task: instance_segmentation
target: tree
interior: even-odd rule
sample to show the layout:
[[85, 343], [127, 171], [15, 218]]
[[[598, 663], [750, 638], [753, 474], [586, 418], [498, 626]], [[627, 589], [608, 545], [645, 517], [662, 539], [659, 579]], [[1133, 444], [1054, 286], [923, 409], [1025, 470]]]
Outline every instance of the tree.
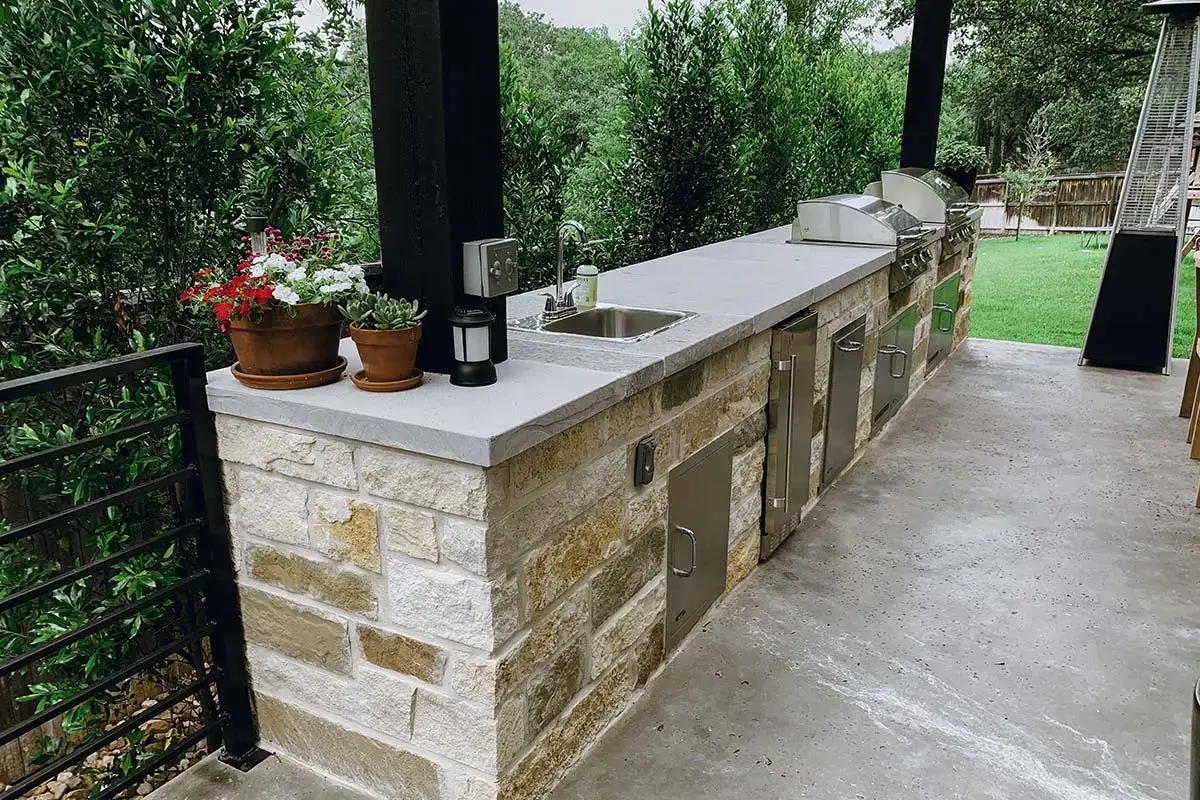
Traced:
[[[962, 108], [975, 125], [974, 143], [987, 146], [992, 170], [1009, 161], [1021, 144], [1024, 131], [1035, 113], [1049, 105], [1052, 146], [1071, 169], [1109, 169], [1122, 167], [1128, 153], [1161, 22], [1159, 18], [1142, 12], [1138, 0], [956, 0], [953, 8], [957, 61], [948, 84], [947, 106]], [[893, 27], [911, 19], [913, 0], [888, 0], [884, 18]], [[948, 89], [958, 81], [952, 96]]]
[[739, 133], [735, 95], [730, 86], [725, 59], [728, 35], [723, 12], [715, 3], [699, 9], [693, 0], [669, 0], [665, 7], [651, 6], [643, 34], [628, 50], [624, 68], [622, 117], [627, 121], [625, 135], [629, 158], [614, 170], [610, 201], [617, 263], [625, 264], [643, 261], [731, 237], [741, 230], [736, 214], [729, 213], [739, 190], [736, 147]]
[[833, 50], [865, 32], [866, 24], [878, 4], [877, 0], [784, 0], [787, 23], [802, 43], [805, 53], [811, 56]]
[[1055, 160], [1050, 148], [1050, 129], [1046, 113], [1038, 112], [1032, 119], [1023, 137], [1023, 147], [1016, 162], [1009, 167], [1001, 176], [1006, 182], [1007, 192], [1006, 204], [1016, 203], [1018, 216], [1015, 239], [1019, 241], [1025, 209], [1031, 203], [1044, 195], [1051, 183]]

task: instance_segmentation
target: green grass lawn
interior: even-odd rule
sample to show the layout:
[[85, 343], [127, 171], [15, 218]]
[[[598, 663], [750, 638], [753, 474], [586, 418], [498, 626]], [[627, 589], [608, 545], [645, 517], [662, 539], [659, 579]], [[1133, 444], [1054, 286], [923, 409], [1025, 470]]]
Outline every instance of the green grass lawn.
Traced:
[[[988, 239], [981, 242], [973, 285], [971, 335], [982, 338], [1081, 347], [1093, 306], [1106, 250], [1082, 250], [1082, 237], [1078, 235], [1025, 236], [1018, 242], [1012, 238]], [[1195, 270], [1193, 258], [1189, 257], [1184, 265], [1178, 295], [1177, 325], [1175, 335], [1175, 357], [1187, 358], [1193, 341], [1196, 322], [1195, 297]]]

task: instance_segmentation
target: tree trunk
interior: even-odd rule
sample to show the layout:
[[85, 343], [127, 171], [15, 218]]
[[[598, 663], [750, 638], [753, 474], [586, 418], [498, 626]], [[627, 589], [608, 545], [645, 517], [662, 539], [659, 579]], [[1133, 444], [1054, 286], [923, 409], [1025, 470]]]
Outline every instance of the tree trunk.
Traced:
[[1023, 218], [1023, 214], [1025, 203], [1021, 202], [1018, 206], [1018, 216], [1015, 241], [1019, 242], [1020, 238]]

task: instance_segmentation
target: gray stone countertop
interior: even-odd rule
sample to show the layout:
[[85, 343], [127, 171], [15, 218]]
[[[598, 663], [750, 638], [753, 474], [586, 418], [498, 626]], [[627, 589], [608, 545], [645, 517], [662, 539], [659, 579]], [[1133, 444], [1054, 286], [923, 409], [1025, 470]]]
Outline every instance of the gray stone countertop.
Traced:
[[[209, 406], [217, 412], [483, 466], [496, 465], [706, 357], [770, 327], [892, 263], [891, 249], [787, 244], [790, 228], [784, 227], [601, 274], [598, 297], [602, 303], [693, 312], [697, 317], [640, 342], [628, 343], [510, 330], [510, 360], [498, 366], [499, 382], [488, 388], [461, 388], [450, 385], [447, 376], [429, 375], [421, 389], [398, 394], [373, 394], [358, 390], [347, 378], [331, 386], [291, 392], [258, 391], [242, 387], [226, 369], [209, 373]], [[537, 314], [545, 301], [535, 292], [509, 299], [509, 320]], [[353, 343], [344, 339], [341, 352], [349, 362], [349, 375], [362, 368]]]

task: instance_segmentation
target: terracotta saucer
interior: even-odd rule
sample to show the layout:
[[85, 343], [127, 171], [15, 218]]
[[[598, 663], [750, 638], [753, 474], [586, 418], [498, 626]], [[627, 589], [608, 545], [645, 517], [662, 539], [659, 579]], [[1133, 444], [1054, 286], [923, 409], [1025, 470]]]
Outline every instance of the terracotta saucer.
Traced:
[[238, 381], [249, 388], [263, 390], [291, 390], [311, 388], [328, 385], [337, 382], [347, 369], [348, 363], [345, 357], [339, 356], [337, 365], [331, 369], [300, 375], [283, 375], [279, 376], [253, 375], [244, 373], [239, 369], [240, 361], [231, 367], [231, 372]]
[[376, 382], [368, 379], [364, 369], [351, 376], [351, 380], [358, 388], [368, 392], [383, 393], [400, 392], [414, 389], [423, 383], [424, 375], [423, 371], [417, 370], [408, 378], [400, 381], [384, 382]]

